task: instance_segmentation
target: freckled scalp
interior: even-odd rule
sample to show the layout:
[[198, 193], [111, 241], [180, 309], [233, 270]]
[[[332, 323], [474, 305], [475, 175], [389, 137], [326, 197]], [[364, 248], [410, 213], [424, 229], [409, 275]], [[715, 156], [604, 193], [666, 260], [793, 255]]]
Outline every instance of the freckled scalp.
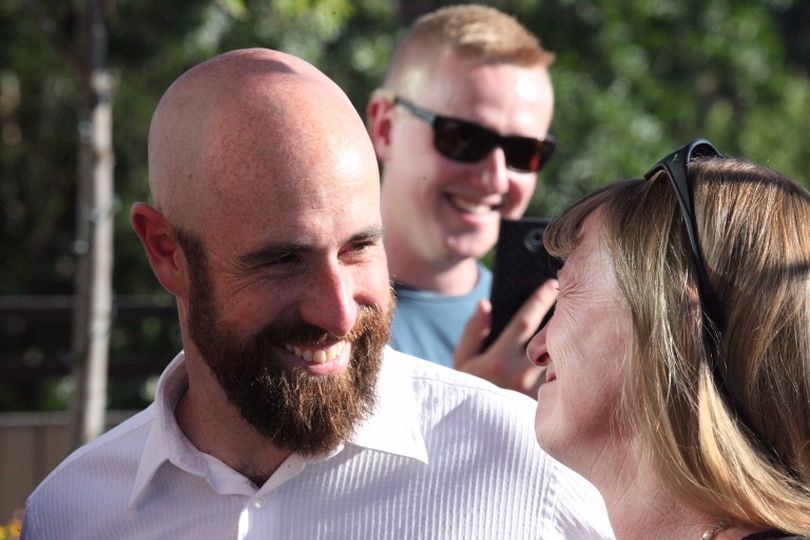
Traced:
[[[212, 212], [238, 211], [246, 205], [257, 204], [258, 193], [262, 188], [278, 200], [291, 190], [307, 188], [307, 180], [328, 178], [329, 168], [349, 167], [347, 178], [356, 176], [358, 182], [376, 182], [376, 160], [363, 122], [349, 100], [339, 87], [314, 67], [300, 59], [280, 52], [261, 49], [245, 49], [222, 54], [189, 70], [171, 85], [161, 100], [152, 119], [149, 138], [149, 186], [154, 203], [172, 223], [193, 230], [201, 219]], [[329, 186], [319, 186], [323, 192], [329, 192]]]

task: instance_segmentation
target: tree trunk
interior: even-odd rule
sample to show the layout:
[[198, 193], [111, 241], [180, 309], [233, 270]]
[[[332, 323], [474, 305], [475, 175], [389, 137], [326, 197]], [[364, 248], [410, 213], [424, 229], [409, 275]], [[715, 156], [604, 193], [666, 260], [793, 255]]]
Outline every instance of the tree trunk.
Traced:
[[103, 431], [105, 420], [109, 334], [111, 322], [113, 241], [113, 168], [111, 78], [106, 67], [107, 37], [101, 0], [76, 0], [77, 27], [76, 46], [77, 62], [80, 74], [77, 222], [76, 253], [78, 257], [73, 324], [74, 381], [76, 387], [74, 404], [73, 444], [77, 447], [95, 438]]

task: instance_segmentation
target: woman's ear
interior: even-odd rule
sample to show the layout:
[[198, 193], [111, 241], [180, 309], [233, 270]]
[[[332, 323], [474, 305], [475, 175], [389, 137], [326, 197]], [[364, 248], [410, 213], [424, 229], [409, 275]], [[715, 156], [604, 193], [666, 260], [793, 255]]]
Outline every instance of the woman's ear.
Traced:
[[167, 291], [176, 296], [185, 297], [187, 290], [187, 275], [184, 255], [173, 234], [169, 223], [160, 211], [144, 203], [135, 203], [131, 210], [131, 220], [132, 226], [142, 243], [153, 271], [158, 280]]
[[693, 320], [697, 322], [701, 321], [701, 314], [702, 306], [698, 289], [695, 285], [685, 284], [683, 291], [683, 296], [687, 303], [688, 307], [688, 314]]
[[367, 115], [369, 123], [370, 134], [378, 160], [382, 162], [386, 161], [390, 156], [392, 124], [394, 111], [395, 109], [392, 97], [389, 92], [378, 89], [373, 92], [367, 107]]

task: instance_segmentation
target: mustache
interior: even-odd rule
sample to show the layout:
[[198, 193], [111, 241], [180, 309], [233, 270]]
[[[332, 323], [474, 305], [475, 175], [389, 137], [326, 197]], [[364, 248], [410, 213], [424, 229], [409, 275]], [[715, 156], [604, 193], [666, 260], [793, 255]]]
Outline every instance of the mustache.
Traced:
[[372, 326], [375, 320], [384, 316], [380, 308], [373, 306], [360, 306], [355, 324], [349, 332], [343, 335], [339, 335], [301, 320], [274, 321], [267, 325], [256, 334], [256, 340], [266, 346], [283, 347], [287, 344], [294, 343], [317, 345], [329, 345], [340, 341], [355, 342]]

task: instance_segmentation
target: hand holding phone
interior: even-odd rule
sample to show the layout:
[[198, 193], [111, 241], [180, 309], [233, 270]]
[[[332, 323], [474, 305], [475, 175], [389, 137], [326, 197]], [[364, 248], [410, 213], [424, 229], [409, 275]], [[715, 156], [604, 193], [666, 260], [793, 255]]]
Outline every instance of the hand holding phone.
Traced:
[[[528, 298], [544, 281], [555, 277], [562, 263], [548, 254], [542, 243], [543, 233], [549, 222], [549, 219], [527, 217], [517, 220], [502, 218], [493, 267], [493, 281], [490, 299], [492, 305], [491, 330], [482, 345], [482, 351], [487, 349], [498, 337], [518, 310]], [[551, 309], [539, 327], [547, 321], [552, 311]]]
[[[547, 220], [535, 218], [525, 218], [520, 220], [502, 220], [493, 268], [493, 283], [489, 308], [483, 301], [468, 322], [454, 354], [454, 367], [490, 381], [499, 386], [521, 392], [536, 398], [538, 386], [542, 383], [544, 369], [531, 364], [526, 357], [525, 346], [552, 311], [557, 294], [555, 286], [541, 286], [549, 279], [555, 277], [561, 262], [550, 257], [541, 244]], [[486, 338], [481, 337], [490, 329]]]
[[538, 387], [545, 381], [545, 368], [537, 366], [529, 362], [526, 355], [526, 344], [533, 336], [538, 325], [553, 306], [557, 296], [556, 283], [548, 283], [539, 287], [520, 308], [498, 338], [488, 349], [481, 351], [483, 336], [488, 332], [491, 318], [491, 304], [487, 301], [480, 301], [478, 308], [468, 322], [454, 354], [454, 368], [481, 377], [501, 387], [524, 393], [536, 399]]

